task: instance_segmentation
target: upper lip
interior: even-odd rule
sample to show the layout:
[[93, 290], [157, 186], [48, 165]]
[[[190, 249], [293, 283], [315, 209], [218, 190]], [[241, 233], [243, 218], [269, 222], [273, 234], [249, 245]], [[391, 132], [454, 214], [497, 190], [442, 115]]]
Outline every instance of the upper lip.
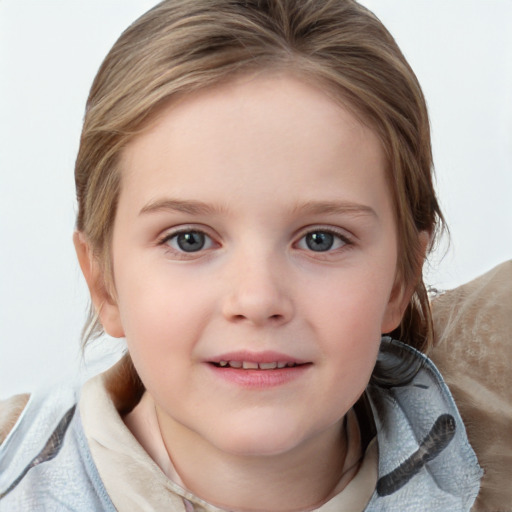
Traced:
[[222, 361], [234, 361], [260, 363], [265, 363], [280, 362], [293, 363], [298, 365], [310, 362], [290, 355], [273, 351], [256, 352], [250, 351], [237, 351], [222, 354], [209, 359], [208, 362], [213, 363], [219, 363]]

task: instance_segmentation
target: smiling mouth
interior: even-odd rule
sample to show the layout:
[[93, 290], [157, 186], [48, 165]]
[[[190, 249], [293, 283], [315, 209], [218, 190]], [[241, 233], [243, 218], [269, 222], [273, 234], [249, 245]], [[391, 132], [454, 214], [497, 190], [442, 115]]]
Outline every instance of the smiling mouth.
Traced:
[[293, 362], [278, 361], [261, 363], [250, 361], [224, 361], [220, 361], [211, 363], [216, 367], [221, 368], [229, 368], [247, 370], [272, 370], [289, 368], [293, 368], [303, 366], [308, 363], [301, 364]]

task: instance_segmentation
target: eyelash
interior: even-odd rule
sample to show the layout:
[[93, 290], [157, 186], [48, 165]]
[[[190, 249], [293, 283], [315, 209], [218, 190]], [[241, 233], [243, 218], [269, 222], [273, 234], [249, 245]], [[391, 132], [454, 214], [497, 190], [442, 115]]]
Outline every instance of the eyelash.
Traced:
[[[187, 227], [166, 234], [157, 241], [157, 245], [162, 246], [168, 246], [165, 248], [176, 256], [186, 259], [197, 257], [212, 248], [210, 247], [206, 248], [202, 247], [196, 251], [188, 251], [178, 248], [173, 247], [168, 243], [172, 240], [177, 239], [180, 235], [191, 234], [193, 233], [204, 236], [209, 241], [209, 245], [217, 245], [213, 238], [203, 229], [191, 227]], [[347, 249], [354, 245], [353, 239], [345, 233], [332, 228], [319, 227], [309, 227], [303, 230], [299, 238], [293, 245], [297, 246], [303, 241], [307, 246], [306, 237], [310, 235], [322, 233], [331, 235], [341, 241], [342, 245], [333, 249], [329, 247], [325, 250], [315, 251], [310, 248], [300, 248], [300, 249], [313, 254], [326, 256], [333, 253], [342, 251]]]

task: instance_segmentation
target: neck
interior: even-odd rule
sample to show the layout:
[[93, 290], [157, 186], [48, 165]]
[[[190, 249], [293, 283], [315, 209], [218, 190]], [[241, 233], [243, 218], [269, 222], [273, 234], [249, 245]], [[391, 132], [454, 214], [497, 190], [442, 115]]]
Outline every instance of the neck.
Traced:
[[248, 512], [263, 511], [269, 512], [306, 510], [317, 507], [344, 488], [356, 473], [361, 455], [360, 438], [355, 415], [351, 412], [349, 429], [344, 421], [337, 423], [318, 436], [287, 452], [276, 455], [249, 456], [227, 453], [214, 447], [194, 432], [166, 417], [156, 409], [156, 417], [168, 455], [184, 486], [193, 493], [208, 502], [225, 509]]

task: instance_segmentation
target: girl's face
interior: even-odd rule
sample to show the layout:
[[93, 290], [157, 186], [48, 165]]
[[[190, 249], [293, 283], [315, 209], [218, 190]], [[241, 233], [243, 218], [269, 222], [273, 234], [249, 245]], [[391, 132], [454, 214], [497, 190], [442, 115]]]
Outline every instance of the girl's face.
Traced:
[[344, 415], [363, 392], [369, 380], [378, 352], [381, 333], [396, 328], [408, 298], [396, 279], [397, 239], [391, 196], [386, 182], [384, 153], [375, 134], [320, 90], [286, 74], [247, 77], [188, 96], [163, 110], [152, 128], [128, 145], [122, 159], [122, 186], [111, 244], [117, 304], [105, 304], [101, 316], [107, 332], [125, 336], [135, 367], [157, 407], [163, 431], [171, 446], [187, 436], [208, 449], [239, 455], [277, 455], [317, 442], [321, 443], [338, 431]]

